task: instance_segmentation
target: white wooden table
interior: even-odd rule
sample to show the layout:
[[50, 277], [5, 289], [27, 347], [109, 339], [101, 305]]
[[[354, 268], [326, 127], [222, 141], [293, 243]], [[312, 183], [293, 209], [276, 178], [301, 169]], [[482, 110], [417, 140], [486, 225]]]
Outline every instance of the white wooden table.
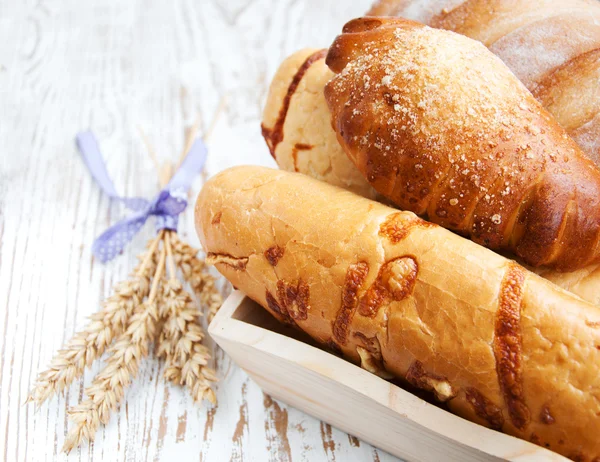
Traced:
[[[57, 350], [111, 292], [111, 286], [126, 276], [153, 230], [149, 223], [121, 257], [106, 265], [93, 262], [90, 249], [93, 238], [126, 212], [110, 202], [88, 176], [74, 145], [75, 132], [89, 127], [96, 133], [118, 190], [125, 194], [150, 196], [156, 191], [155, 172], [136, 128], [144, 128], [162, 160], [178, 158], [185, 132], [199, 114], [205, 128], [222, 96], [227, 95], [230, 105], [211, 136], [207, 176], [238, 163], [274, 165], [259, 132], [260, 114], [270, 79], [283, 58], [302, 46], [327, 46], [345, 21], [364, 12], [371, 0], [145, 0], [0, 0], [0, 461], [81, 460], [320, 461], [396, 460], [391, 456], [283, 404], [274, 402], [219, 350], [214, 353], [219, 377], [217, 409], [195, 406], [186, 392], [163, 382], [159, 363], [154, 358], [145, 362], [121, 409], [97, 436], [96, 442], [66, 456], [60, 452], [66, 432], [66, 408], [77, 403], [98, 366], [86, 373], [85, 380], [76, 383], [64, 398], [54, 399], [36, 411], [32, 405], [22, 406], [31, 383]], [[190, 208], [180, 222], [181, 234], [197, 246]], [[202, 178], [193, 187], [194, 196], [201, 186]]]

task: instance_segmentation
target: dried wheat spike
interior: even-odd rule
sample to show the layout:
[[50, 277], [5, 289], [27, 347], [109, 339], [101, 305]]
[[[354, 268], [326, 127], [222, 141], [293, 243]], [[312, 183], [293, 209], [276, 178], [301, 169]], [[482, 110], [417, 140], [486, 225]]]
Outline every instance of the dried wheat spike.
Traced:
[[208, 313], [208, 322], [210, 323], [222, 305], [223, 304], [223, 300], [222, 296], [215, 285], [215, 280], [213, 276], [207, 273], [205, 275], [204, 287], [200, 295], [200, 301], [203, 306], [205, 306]]
[[222, 296], [216, 286], [214, 277], [208, 273], [206, 263], [197, 257], [199, 250], [182, 241], [173, 233], [173, 251], [175, 260], [182, 272], [186, 280], [198, 298], [201, 304], [208, 313], [207, 317], [209, 324], [220, 308], [223, 302]]
[[104, 368], [94, 379], [90, 387], [85, 390], [87, 397], [82, 403], [69, 410], [69, 420], [74, 423], [66, 438], [63, 449], [67, 453], [85, 440], [92, 441], [100, 424], [106, 424], [112, 411], [116, 409], [123, 397], [125, 388], [130, 385], [133, 378], [137, 373], [141, 359], [148, 355], [150, 342], [155, 338], [158, 315], [156, 301], [146, 301], [141, 306], [132, 316], [126, 330], [109, 349], [109, 355]]
[[168, 380], [186, 386], [190, 391], [194, 400], [198, 402], [206, 398], [214, 404], [217, 397], [211, 387], [211, 382], [217, 381], [215, 372], [207, 366], [210, 356], [210, 350], [202, 344], [204, 334], [198, 319], [199, 312], [194, 306], [190, 294], [184, 290], [180, 282], [172, 277], [163, 288], [163, 302], [160, 307], [160, 315], [165, 320], [158, 342], [157, 354], [166, 360], [164, 376]]
[[130, 280], [120, 282], [115, 286], [113, 295], [105, 301], [101, 310], [91, 315], [90, 320], [83, 330], [75, 334], [63, 349], [59, 350], [51, 362], [49, 368], [38, 375], [36, 382], [28, 397], [26, 402], [35, 402], [38, 406], [51, 397], [60, 393], [76, 379], [82, 376], [84, 370], [102, 355], [115, 338], [122, 334], [134, 310], [148, 294], [150, 289], [150, 280], [156, 269], [156, 262], [154, 256], [156, 247], [152, 243], [148, 251], [137, 257], [141, 261], [134, 270]]
[[[110, 347], [105, 367], [94, 379], [90, 387], [85, 390], [87, 397], [83, 402], [68, 411], [69, 419], [75, 424], [70, 430], [64, 442], [63, 451], [69, 452], [85, 440], [92, 441], [100, 424], [107, 424], [111, 413], [118, 405], [123, 398], [124, 390], [131, 382], [133, 378], [137, 373], [141, 359], [148, 355], [149, 345], [156, 337], [158, 318], [157, 296], [160, 290], [159, 285], [165, 269], [166, 249], [163, 244], [152, 280], [152, 284], [147, 299], [140, 305], [136, 306], [124, 332], [117, 339], [114, 345]], [[163, 238], [165, 232], [159, 232], [154, 249]], [[144, 259], [148, 262], [153, 257]]]

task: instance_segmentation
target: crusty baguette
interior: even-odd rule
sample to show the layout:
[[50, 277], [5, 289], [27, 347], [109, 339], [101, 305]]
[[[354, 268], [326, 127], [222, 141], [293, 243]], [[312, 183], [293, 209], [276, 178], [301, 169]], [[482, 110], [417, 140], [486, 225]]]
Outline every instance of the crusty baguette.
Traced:
[[410, 210], [492, 249], [512, 251], [530, 265], [574, 270], [600, 261], [600, 170], [585, 155], [502, 62], [479, 42], [460, 35], [399, 18], [359, 18], [348, 23], [329, 49], [326, 63], [337, 74], [325, 87], [325, 96], [332, 114], [332, 124], [346, 153], [375, 189], [405, 210]]
[[600, 78], [600, 3], [596, 0], [379, 0], [367, 14], [372, 16], [395, 15], [419, 21], [435, 27], [451, 30], [481, 41], [500, 57], [533, 94], [543, 104], [595, 162], [600, 164], [600, 90], [597, 83]]
[[[325, 64], [326, 49], [304, 49], [288, 57], [278, 69], [269, 90], [268, 100], [275, 103], [265, 105], [261, 127], [263, 135], [272, 155], [280, 167], [290, 171], [298, 171], [309, 172], [311, 176], [345, 188], [367, 197], [375, 197], [375, 192], [357, 169], [348, 160], [337, 141], [335, 132], [321, 129], [330, 126], [330, 114], [324, 99], [323, 88], [333, 75]], [[330, 153], [337, 150], [343, 155], [330, 156]], [[303, 136], [304, 132], [311, 134], [310, 140]]]
[[470, 420], [540, 444], [569, 457], [590, 461], [600, 453], [600, 309], [579, 299], [496, 253], [416, 217], [300, 174], [255, 167], [238, 167], [219, 173], [205, 185], [198, 198], [195, 210], [197, 231], [208, 258], [224, 276], [281, 321], [292, 324], [371, 371], [392, 374], [433, 393], [454, 412]]
[[[324, 122], [329, 113], [323, 94], [325, 84], [334, 75], [327, 67], [324, 61], [325, 57], [310, 61], [310, 68], [304, 75], [305, 83], [289, 90], [292, 85], [293, 77], [308, 57], [315, 52], [311, 49], [305, 49], [297, 52], [282, 63], [273, 80], [265, 105], [263, 126], [272, 127], [274, 118], [266, 115], [279, 114], [283, 105], [284, 96], [291, 92], [293, 96], [286, 112], [285, 129], [281, 143], [277, 147], [274, 156], [280, 168], [290, 171], [297, 171], [342, 187], [355, 183], [357, 175], [363, 178], [337, 141], [321, 144], [320, 139], [335, 140], [336, 136], [330, 124]], [[557, 272], [545, 268], [531, 269], [561, 287], [596, 305], [600, 305], [600, 265], [595, 264], [572, 272]], [[319, 174], [313, 165], [337, 165], [340, 173], [336, 176]], [[295, 143], [314, 147], [299, 153], [300, 162], [295, 164], [289, 160], [293, 158]], [[305, 122], [315, 115], [320, 113], [321, 123], [309, 126]], [[372, 188], [363, 188], [365, 197], [372, 197]], [[345, 172], [353, 172], [349, 178], [344, 177]], [[299, 90], [303, 88], [310, 88], [311, 92]]]

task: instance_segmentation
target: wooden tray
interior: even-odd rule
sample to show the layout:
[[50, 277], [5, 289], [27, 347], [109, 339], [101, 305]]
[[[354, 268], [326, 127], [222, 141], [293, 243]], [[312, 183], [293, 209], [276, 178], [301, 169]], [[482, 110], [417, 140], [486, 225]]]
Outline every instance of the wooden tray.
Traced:
[[234, 291], [226, 301], [210, 325], [209, 332], [212, 337], [251, 378], [268, 394], [369, 443], [407, 461], [543, 461], [568, 461], [564, 457], [530, 443], [486, 428], [465, 420], [437, 407], [349, 362], [318, 348], [308, 336], [282, 325], [260, 306], [239, 291]]

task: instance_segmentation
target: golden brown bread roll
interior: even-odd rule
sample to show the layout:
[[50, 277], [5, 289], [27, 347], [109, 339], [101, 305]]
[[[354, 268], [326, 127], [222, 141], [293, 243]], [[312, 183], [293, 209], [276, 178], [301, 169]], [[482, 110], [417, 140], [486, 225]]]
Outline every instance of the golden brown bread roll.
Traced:
[[578, 143], [593, 161], [600, 164], [600, 90], [597, 83], [600, 78], [600, 2], [592, 0], [380, 0], [368, 11], [369, 16], [395, 15], [425, 23], [434, 27], [448, 29], [481, 41], [505, 63]]
[[[331, 117], [323, 96], [323, 88], [333, 75], [324, 62], [327, 50], [319, 49], [304, 49], [288, 57], [278, 69], [269, 90], [268, 100], [278, 103], [265, 105], [261, 127], [263, 135], [272, 155], [280, 167], [290, 171], [304, 171], [314, 177], [335, 185], [343, 187], [369, 198], [375, 197], [375, 192], [362, 175], [348, 160], [338, 144], [335, 133], [330, 130], [322, 130], [323, 127], [329, 127]], [[343, 156], [330, 156], [329, 153], [338, 149]], [[312, 134], [308, 139], [304, 133]]]
[[425, 216], [431, 221], [470, 237], [476, 242], [494, 249], [509, 249], [531, 266], [546, 266], [564, 270], [578, 269], [600, 260], [600, 170], [595, 166], [501, 61], [478, 42], [451, 32], [429, 28], [418, 23], [397, 18], [361, 18], [348, 23], [328, 51], [327, 64], [337, 74], [325, 87], [325, 96], [332, 114], [332, 124], [346, 153], [375, 189], [403, 209]]
[[[292, 90], [293, 96], [288, 108], [282, 142], [277, 147], [275, 157], [279, 167], [289, 171], [297, 171], [342, 187], [352, 182], [356, 175], [362, 176], [347, 156], [337, 141], [321, 144], [319, 140], [326, 139], [335, 140], [335, 133], [329, 124], [325, 123], [326, 117], [330, 117], [326, 102], [322, 95], [325, 84], [333, 75], [325, 64], [324, 57], [317, 60], [311, 60], [310, 69], [302, 78], [306, 80], [303, 88], [311, 88], [311, 92]], [[543, 268], [531, 269], [561, 287], [596, 305], [600, 305], [600, 265], [595, 264], [576, 271], [567, 273], [553, 271]], [[283, 104], [283, 100], [299, 68], [315, 50], [305, 49], [297, 52], [282, 63], [273, 80], [265, 105], [265, 114], [278, 114]], [[313, 164], [346, 166], [340, 168], [339, 172], [354, 172], [350, 179], [346, 179], [342, 176], [332, 176], [316, 174]], [[316, 147], [300, 153], [302, 161], [295, 165], [290, 161], [293, 157], [295, 143]], [[308, 126], [305, 121], [313, 117], [307, 112], [320, 114], [322, 123]], [[264, 119], [263, 125], [270, 122]]]
[[600, 455], [600, 309], [582, 301], [505, 258], [433, 224], [304, 175], [258, 167], [236, 167], [216, 175], [203, 187], [196, 204], [196, 228], [209, 259], [226, 278], [282, 321], [296, 326], [323, 344], [331, 346], [369, 370], [394, 375], [433, 393], [460, 416], [536, 443], [570, 457], [590, 461]]

